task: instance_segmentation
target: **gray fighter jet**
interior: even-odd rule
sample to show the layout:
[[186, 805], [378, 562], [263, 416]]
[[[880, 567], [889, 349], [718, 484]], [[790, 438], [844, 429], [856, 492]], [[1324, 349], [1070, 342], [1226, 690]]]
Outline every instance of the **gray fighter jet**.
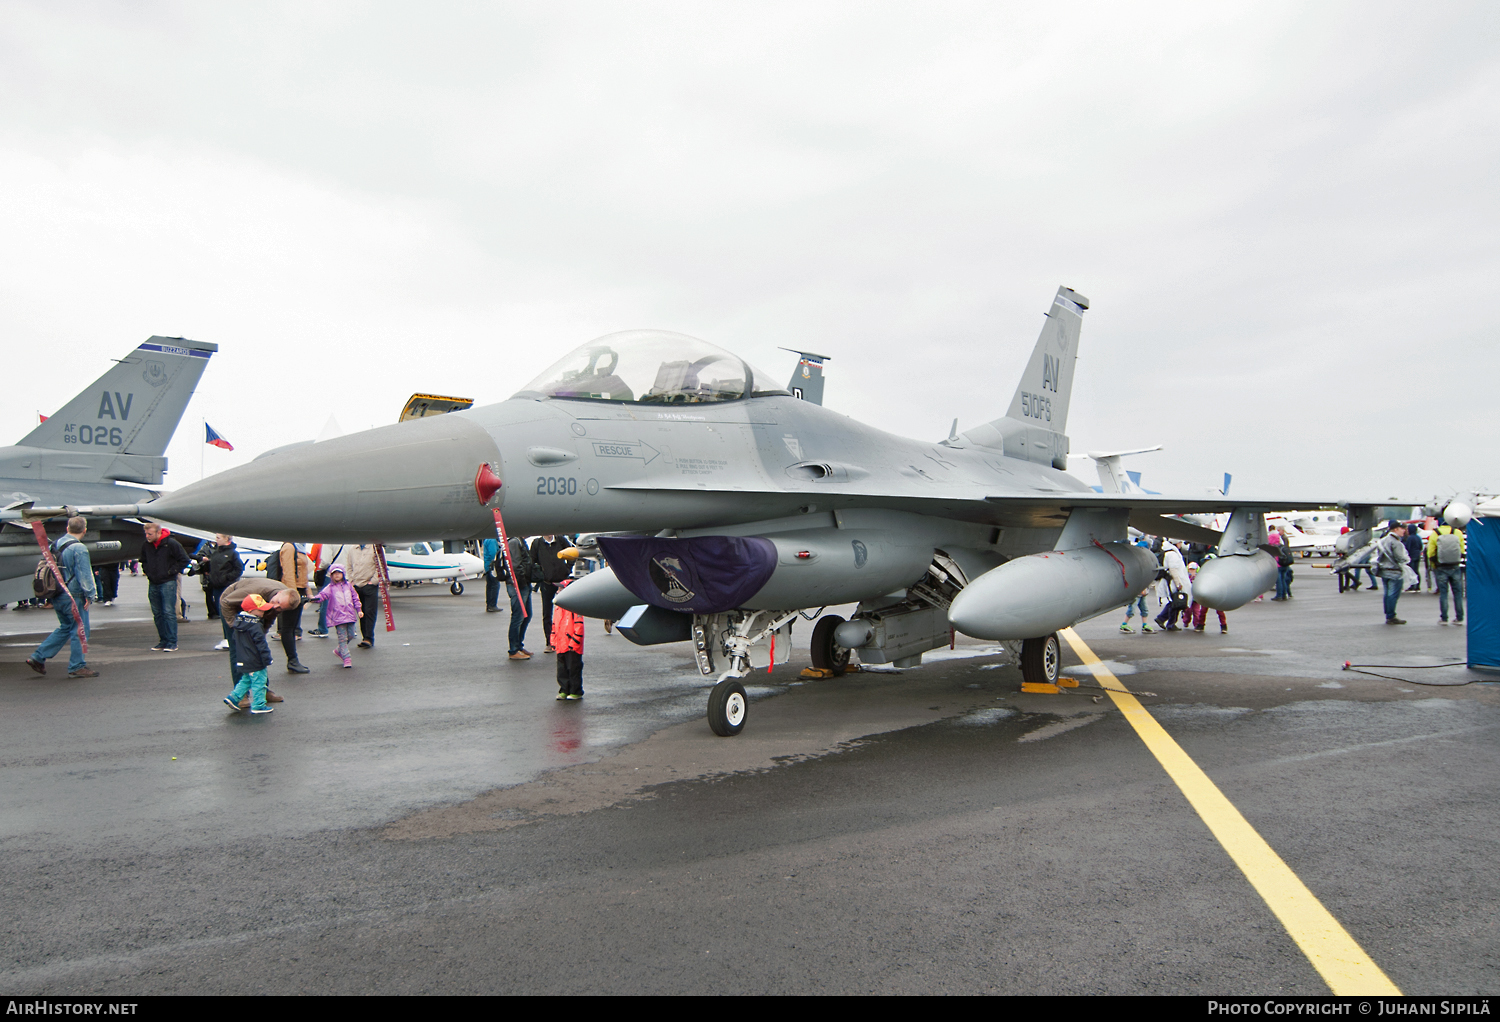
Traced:
[[[1209, 606], [1232, 610], [1271, 586], [1276, 564], [1264, 550], [1263, 510], [1327, 505], [1306, 499], [1238, 505], [1223, 497], [1176, 498], [1140, 493], [1098, 493], [1065, 472], [1070, 442], [1064, 432], [1086, 298], [1060, 287], [1006, 414], [936, 443], [897, 437], [801, 399], [734, 354], [689, 336], [654, 330], [610, 334], [575, 350], [504, 402], [288, 448], [169, 495], [141, 511], [201, 529], [311, 541], [408, 541], [493, 535], [499, 511], [511, 535], [595, 533], [610, 567], [579, 579], [558, 597], [559, 604], [589, 616], [619, 619], [636, 642], [691, 641], [703, 674], [718, 677], [709, 698], [709, 722], [718, 734], [736, 734], [746, 721], [742, 677], [751, 669], [753, 648], [776, 635], [778, 659], [788, 649], [790, 626], [800, 615], [814, 621], [810, 651], [815, 666], [839, 674], [856, 654], [861, 662], [911, 666], [958, 631], [978, 638], [1018, 642], [1023, 675], [1031, 684], [1052, 684], [1059, 674], [1058, 629], [1126, 604], [1156, 573], [1151, 554], [1127, 542], [1128, 529], [1216, 544], [1220, 553], [1196, 578], [1195, 596]], [[1233, 511], [1222, 535], [1167, 515]], [[817, 614], [825, 606], [858, 604], [851, 620]]]
[[[15, 445], [0, 449], [0, 520], [0, 604], [32, 596], [31, 577], [39, 555], [36, 539], [25, 523], [29, 509], [107, 505], [129, 505], [154, 499], [167, 471], [164, 453], [216, 345], [153, 335]], [[113, 517], [91, 518], [85, 541], [95, 565], [127, 559], [142, 535], [140, 524]], [[60, 518], [46, 523], [54, 538], [63, 531]], [[119, 508], [128, 514], [134, 507]]]

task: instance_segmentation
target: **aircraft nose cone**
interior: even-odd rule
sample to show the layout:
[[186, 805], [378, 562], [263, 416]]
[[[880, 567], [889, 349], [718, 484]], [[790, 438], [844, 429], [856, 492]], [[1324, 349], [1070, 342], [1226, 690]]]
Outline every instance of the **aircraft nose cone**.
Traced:
[[476, 497], [476, 472], [483, 462], [499, 466], [502, 458], [490, 433], [462, 413], [415, 420], [263, 455], [252, 463], [208, 478], [164, 497], [145, 508], [150, 516], [202, 530], [271, 539], [305, 541], [389, 542], [468, 536], [480, 531], [493, 519]]

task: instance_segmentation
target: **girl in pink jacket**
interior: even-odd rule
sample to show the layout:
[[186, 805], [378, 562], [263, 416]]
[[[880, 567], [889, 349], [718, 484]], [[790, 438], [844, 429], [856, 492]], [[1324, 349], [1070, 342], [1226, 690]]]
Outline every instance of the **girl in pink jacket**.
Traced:
[[323, 601], [327, 609], [327, 622], [334, 627], [338, 640], [336, 654], [342, 661], [344, 668], [353, 668], [348, 646], [353, 640], [356, 622], [363, 616], [357, 590], [348, 582], [343, 565], [335, 563], [328, 571], [328, 582], [320, 592], [310, 599]]

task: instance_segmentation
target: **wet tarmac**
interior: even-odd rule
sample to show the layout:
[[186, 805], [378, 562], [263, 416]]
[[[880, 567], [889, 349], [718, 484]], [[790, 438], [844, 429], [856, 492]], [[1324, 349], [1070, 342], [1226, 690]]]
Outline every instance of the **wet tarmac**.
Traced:
[[[506, 661], [506, 614], [484, 615], [476, 586], [457, 599], [435, 585], [396, 594], [396, 629], [342, 670], [328, 640], [303, 639], [304, 677], [273, 668], [272, 687], [287, 698], [268, 718], [226, 712], [227, 662], [198, 599], [177, 654], [154, 654], [142, 580], [125, 578], [119, 605], [94, 611], [93, 681], [67, 680], [64, 654], [41, 679], [21, 662], [54, 618], [50, 611], [0, 611], [0, 846], [5, 905], [0, 987], [12, 993], [327, 992], [799, 992], [1326, 993], [1327, 986], [1089, 673], [1074, 667], [1082, 687], [1064, 695], [1020, 695], [1019, 674], [991, 644], [961, 642], [915, 670], [800, 682], [805, 656], [754, 678], [749, 726], [737, 739], [715, 739], [702, 716], [706, 689], [684, 647], [637, 648], [589, 623], [583, 704], [556, 703], [551, 657]], [[1403, 596], [1404, 627], [1384, 626], [1377, 592], [1339, 595], [1323, 571], [1300, 565], [1292, 602], [1254, 604], [1230, 615], [1230, 633], [1123, 635], [1110, 615], [1077, 631], [1142, 702], [1403, 992], [1493, 993], [1500, 989], [1499, 686], [1462, 668], [1408, 669], [1463, 660], [1463, 630], [1438, 625], [1435, 596]], [[1340, 670], [1343, 660], [1383, 665], [1393, 681]]]

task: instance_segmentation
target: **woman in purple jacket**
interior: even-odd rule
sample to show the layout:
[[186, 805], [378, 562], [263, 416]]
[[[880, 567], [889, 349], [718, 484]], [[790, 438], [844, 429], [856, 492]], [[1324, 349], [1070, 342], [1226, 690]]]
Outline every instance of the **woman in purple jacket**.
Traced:
[[353, 641], [356, 623], [363, 615], [358, 594], [353, 586], [348, 582], [343, 565], [336, 563], [330, 567], [328, 574], [329, 581], [319, 593], [311, 598], [323, 602], [327, 609], [327, 622], [334, 627], [338, 640], [336, 654], [342, 661], [344, 668], [353, 668], [348, 645]]

